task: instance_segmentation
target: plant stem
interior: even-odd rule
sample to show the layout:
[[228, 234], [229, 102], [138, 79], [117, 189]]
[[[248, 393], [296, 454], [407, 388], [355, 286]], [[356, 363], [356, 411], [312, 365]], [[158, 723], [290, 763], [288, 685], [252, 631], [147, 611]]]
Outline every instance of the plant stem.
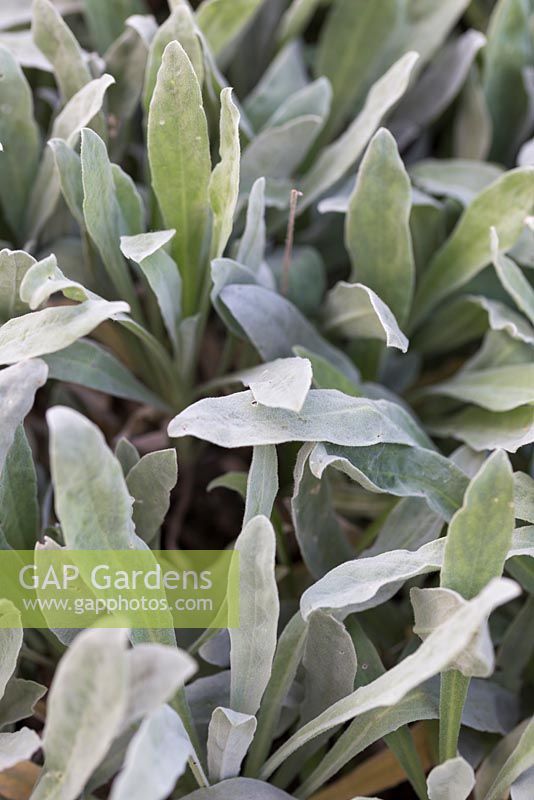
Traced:
[[471, 678], [464, 677], [458, 670], [451, 670], [442, 674], [441, 679], [440, 704], [439, 749], [439, 758], [442, 763], [457, 756], [458, 740], [460, 731], [462, 715]]
[[289, 281], [291, 264], [293, 251], [296, 214], [298, 200], [303, 194], [296, 189], [292, 189], [290, 194], [289, 217], [284, 255], [281, 292], [286, 297], [289, 290]]

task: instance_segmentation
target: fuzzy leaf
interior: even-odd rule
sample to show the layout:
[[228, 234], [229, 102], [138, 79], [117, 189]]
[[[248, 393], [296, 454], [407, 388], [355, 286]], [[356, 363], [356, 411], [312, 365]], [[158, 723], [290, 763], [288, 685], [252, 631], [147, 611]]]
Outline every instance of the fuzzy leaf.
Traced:
[[256, 717], [236, 712], [226, 708], [218, 707], [213, 712], [209, 727], [207, 749], [208, 747], [208, 764], [210, 780], [215, 783], [239, 776], [241, 765], [252, 741], [256, 728]]

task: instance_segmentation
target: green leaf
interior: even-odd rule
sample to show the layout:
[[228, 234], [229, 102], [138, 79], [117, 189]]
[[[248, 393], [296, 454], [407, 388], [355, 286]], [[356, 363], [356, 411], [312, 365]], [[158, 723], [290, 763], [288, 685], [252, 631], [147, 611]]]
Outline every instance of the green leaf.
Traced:
[[333, 510], [331, 493], [327, 478], [316, 477], [310, 467], [310, 457], [314, 449], [313, 443], [302, 447], [297, 457], [294, 473], [294, 488], [291, 503], [292, 517], [295, 533], [302, 557], [310, 573], [316, 577], [321, 577], [334, 567], [354, 557], [354, 552]]
[[455, 0], [437, 5], [430, 3], [421, 3], [413, 0], [400, 4], [392, 0], [377, 0], [370, 5], [352, 0], [337, 0], [321, 35], [317, 60], [317, 72], [329, 78], [334, 90], [334, 103], [329, 130], [336, 132], [354, 110], [360, 108], [371, 85], [397, 59], [409, 49], [421, 54], [421, 66], [431, 57], [461, 16], [470, 0]]
[[265, 202], [265, 178], [261, 177], [256, 180], [250, 191], [247, 209], [245, 230], [239, 244], [236, 256], [237, 261], [255, 272], [259, 270], [263, 261], [266, 247]]
[[247, 115], [256, 129], [261, 130], [283, 102], [296, 92], [307, 86], [308, 78], [301, 45], [297, 43], [291, 43], [280, 51], [254, 89], [245, 101], [244, 106]]
[[116, 189], [112, 166], [109, 160], [105, 144], [98, 135], [89, 129], [83, 129], [82, 134], [81, 154], [82, 176], [84, 193], [83, 210], [86, 227], [99, 251], [110, 278], [119, 295], [129, 304], [135, 317], [140, 318], [140, 308], [131, 277], [120, 250], [120, 237], [125, 225]]
[[46, 694], [47, 688], [39, 684], [32, 681], [11, 677], [8, 681], [4, 691], [3, 696], [0, 701], [0, 728], [11, 725], [32, 716], [37, 702]]
[[304, 347], [297, 346], [293, 348], [295, 354], [302, 358], [306, 358], [311, 362], [313, 373], [313, 387], [319, 389], [335, 389], [347, 395], [356, 397], [362, 395], [355, 381], [348, 378], [338, 369], [334, 366], [326, 359], [313, 353]]
[[517, 472], [514, 475], [514, 497], [516, 517], [527, 522], [534, 524], [534, 479], [525, 473]]
[[[352, 263], [351, 279], [367, 285], [378, 294], [402, 325], [407, 319], [412, 302], [415, 278], [415, 265], [409, 225], [411, 206], [411, 188], [410, 181], [398, 152], [394, 137], [383, 127], [375, 135], [369, 145], [359, 170], [355, 188], [350, 200], [346, 218], [345, 239]], [[388, 204], [384, 210], [384, 192], [387, 186]]]
[[[324, 329], [331, 334], [352, 339], [375, 339], [385, 342], [388, 347], [394, 347], [404, 352], [408, 351], [409, 342], [400, 329], [396, 319], [391, 310], [372, 289], [360, 283], [348, 283], [340, 280], [329, 292], [326, 297], [322, 316]], [[385, 260], [380, 258], [382, 264]]]
[[74, 800], [82, 791], [88, 779], [104, 757], [117, 733], [126, 706], [127, 688], [126, 653], [127, 631], [119, 629], [99, 629], [83, 632], [77, 637], [59, 664], [48, 698], [46, 722], [43, 739], [43, 747], [45, 754], [45, 771], [34, 793], [36, 800], [59, 798]]
[[269, 129], [284, 124], [303, 116], [319, 116], [323, 121], [327, 119], [329, 112], [332, 92], [327, 78], [319, 78], [288, 97], [274, 112], [265, 125]]
[[171, 42], [165, 49], [150, 107], [148, 122], [148, 150], [153, 186], [166, 226], [179, 231], [173, 243], [173, 254], [182, 275], [184, 296], [184, 317], [195, 312], [202, 279], [201, 259], [209, 220], [209, 204], [208, 191], [211, 169], [207, 124], [197, 77], [186, 53], [179, 43]]
[[296, 676], [299, 665], [303, 655], [307, 634], [308, 627], [298, 611], [284, 628], [279, 638], [272, 667], [271, 675], [263, 696], [258, 714], [258, 728], [247, 759], [244, 772], [246, 776], [256, 776], [267, 757], [274, 739], [284, 701]]
[[479, 194], [504, 175], [501, 166], [485, 162], [466, 159], [426, 159], [418, 162], [410, 170], [410, 175], [415, 185], [425, 192], [440, 197], [447, 197], [455, 199], [463, 205], [468, 206]]
[[0, 477], [0, 528], [7, 540], [14, 549], [33, 550], [37, 540], [39, 521], [39, 508], [37, 488], [37, 479], [32, 452], [21, 423], [16, 431], [13, 443], [8, 453]]
[[173, 448], [146, 454], [131, 469], [126, 478], [126, 483], [129, 493], [134, 500], [133, 519], [137, 535], [149, 545], [153, 544], [162, 525], [170, 506], [170, 494], [176, 485], [178, 472], [176, 452]]
[[528, 364], [520, 364], [500, 367], [493, 369], [464, 369], [448, 381], [436, 384], [427, 390], [427, 394], [434, 394], [446, 396], [470, 403], [495, 412], [507, 411], [534, 402], [534, 365]]
[[26, 360], [0, 371], [0, 475], [4, 467], [6, 459], [15, 439], [17, 429], [31, 409], [33, 405], [35, 395], [38, 389], [44, 385], [47, 379], [48, 369], [44, 362], [37, 360]]
[[92, 77], [86, 63], [82, 52], [74, 35], [50, 0], [35, 0], [33, 7], [32, 32], [35, 43], [53, 66], [57, 81], [64, 101], [68, 101], [72, 97], [84, 86], [91, 81]]
[[[135, 529], [132, 519], [133, 500], [130, 495], [119, 463], [108, 448], [101, 432], [96, 426], [76, 411], [58, 406], [48, 411], [47, 418], [50, 434], [50, 462], [55, 491], [55, 506], [62, 528], [65, 544], [71, 549], [102, 549], [119, 550], [128, 549], [135, 545]], [[99, 499], [99, 514], [95, 516], [93, 499], [96, 495]]]
[[4, 248], [0, 253], [0, 322], [4, 322], [27, 311], [27, 304], [21, 300], [19, 292], [22, 281], [26, 273], [37, 261], [31, 255], [22, 251], [12, 251]]
[[166, 408], [160, 399], [136, 379], [128, 369], [109, 352], [95, 342], [87, 340], [80, 340], [62, 350], [44, 356], [43, 359], [49, 368], [49, 378], [77, 384], [111, 395], [158, 408]]
[[318, 135], [323, 125], [323, 119], [317, 115], [307, 114], [263, 131], [256, 137], [252, 141], [244, 151], [241, 164], [241, 179], [240, 188], [241, 194], [248, 194], [257, 179], [264, 176], [269, 179], [290, 179], [304, 159]]
[[534, 169], [528, 167], [507, 172], [488, 187], [468, 206], [450, 237], [434, 257], [423, 276], [416, 293], [414, 322], [419, 323], [428, 316], [438, 303], [479, 273], [491, 260], [492, 253], [488, 233], [491, 226], [496, 228], [502, 249], [509, 249], [517, 241], [526, 216], [530, 214], [534, 205]]
[[254, 716], [233, 711], [227, 708], [217, 707], [213, 712], [209, 726], [208, 738], [207, 742], [209, 777], [213, 784], [239, 776], [241, 765], [254, 736], [257, 723]]
[[278, 464], [276, 448], [272, 445], [254, 447], [252, 460], [248, 475], [246, 491], [246, 501], [244, 517], [244, 525], [258, 515], [262, 515], [270, 519], [279, 488], [278, 473]]
[[349, 378], [358, 381], [359, 373], [354, 365], [347, 356], [320, 336], [315, 328], [293, 304], [280, 295], [261, 286], [247, 285], [226, 285], [220, 295], [222, 301], [240, 325], [265, 361], [291, 357], [295, 346], [301, 345], [325, 359], [340, 370]]
[[499, 239], [495, 228], [491, 228], [491, 240], [493, 256], [493, 261], [496, 272], [504, 288], [513, 300], [519, 309], [522, 310], [534, 326], [534, 290], [522, 271], [512, 259], [500, 252], [499, 245]]
[[110, 795], [110, 800], [163, 800], [172, 792], [177, 780], [186, 770], [188, 758], [192, 755], [193, 750], [190, 740], [178, 714], [167, 704], [150, 713], [144, 720], [128, 747], [123, 768], [113, 785]]
[[0, 364], [13, 364], [22, 360], [52, 353], [63, 349], [85, 336], [105, 321], [114, 317], [121, 312], [129, 311], [128, 304], [121, 302], [110, 302], [100, 299], [89, 300], [74, 306], [49, 307], [11, 320], [0, 328]]
[[534, 717], [523, 723], [497, 745], [480, 768], [475, 789], [475, 796], [477, 800], [500, 800], [519, 777], [534, 765]]
[[197, 12], [197, 19], [199, 26], [203, 32], [211, 49], [215, 56], [220, 56], [226, 47], [242, 32], [253, 17], [261, 4], [261, 0], [204, 0]]
[[368, 447], [341, 447], [329, 444], [317, 444], [310, 455], [310, 467], [313, 474], [320, 480], [328, 466], [340, 470], [368, 490], [385, 492], [398, 496], [424, 497], [431, 509], [445, 519], [450, 519], [460, 506], [467, 484], [466, 476], [451, 461], [435, 451], [418, 447], [384, 443]]
[[323, 0], [293, 0], [290, 6], [284, 14], [280, 22], [278, 37], [280, 42], [284, 43], [291, 39], [296, 38], [303, 33], [317, 8]]
[[402, 444], [421, 444], [421, 436], [426, 439], [405, 411], [398, 405], [387, 401], [348, 397], [334, 390], [311, 390], [299, 414], [283, 409], [274, 409], [255, 403], [251, 392], [243, 392], [220, 398], [206, 398], [192, 405], [172, 420], [168, 430], [171, 437], [195, 436], [223, 447], [236, 447], [275, 444], [291, 441], [322, 441], [349, 446], [367, 446], [383, 442]]
[[323, 150], [313, 166], [302, 180], [300, 187], [304, 195], [298, 208], [301, 213], [311, 205], [338, 181], [344, 177], [360, 156], [367, 143], [389, 110], [395, 105], [405, 92], [418, 57], [416, 53], [410, 52], [401, 57], [371, 88], [365, 104], [361, 112], [341, 137], [328, 147]]
[[265, 779], [294, 752], [309, 741], [339, 725], [377, 708], [396, 705], [411, 690], [447, 667], [456, 656], [462, 652], [480, 626], [487, 618], [493, 609], [517, 596], [518, 586], [504, 578], [491, 583], [477, 598], [469, 602], [428, 637], [418, 650], [380, 677], [341, 700], [299, 730], [268, 759], [260, 776]]
[[123, 31], [126, 20], [134, 14], [143, 14], [146, 10], [142, 0], [114, 0], [110, 2], [106, 0], [84, 0], [86, 20], [92, 40], [100, 53], [104, 53]]
[[209, 196], [213, 217], [212, 245], [211, 254], [214, 259], [222, 256], [232, 233], [233, 221], [239, 193], [240, 177], [240, 150], [239, 129], [240, 115], [238, 109], [231, 99], [232, 92], [231, 88], [224, 88], [221, 95], [220, 138], [220, 160], [213, 170], [209, 185]]
[[469, 407], [440, 421], [427, 425], [428, 429], [437, 436], [450, 437], [464, 442], [477, 451], [500, 448], [514, 454], [520, 447], [531, 443], [534, 429], [534, 408], [530, 405], [526, 405], [507, 412], [495, 412], [473, 407]]
[[165, 250], [165, 246], [175, 235], [176, 231], [162, 231], [121, 237], [120, 245], [123, 255], [138, 264], [156, 298], [167, 333], [176, 351], [178, 351], [179, 324], [181, 320], [182, 296], [182, 286], [180, 274], [176, 264]]
[[[70, 147], [74, 147], [83, 128], [91, 124], [102, 108], [106, 92], [115, 81], [111, 75], [104, 75], [88, 83], [71, 98], [56, 118], [52, 127], [51, 138], [63, 139]], [[28, 232], [32, 239], [36, 238], [55, 209], [61, 193], [61, 185], [56, 170], [53, 154], [46, 149], [41, 161], [31, 194], [28, 212]]]
[[529, 30], [534, 10], [531, 0], [500, 0], [496, 5], [490, 20], [484, 63], [483, 78], [484, 93], [491, 117], [493, 133], [492, 144], [489, 156], [493, 160], [506, 162], [514, 158], [528, 114], [529, 99], [523, 83], [523, 70], [533, 63], [534, 57], [534, 46]]
[[31, 89], [21, 69], [9, 51], [0, 46], [0, 73], [2, 77], [2, 102], [3, 110], [0, 119], [0, 140], [2, 147], [0, 154], [0, 201], [5, 217], [15, 236], [22, 240], [24, 236], [27, 202], [37, 168], [40, 145], [40, 134], [34, 118], [33, 101]]
[[[23, 633], [20, 623], [20, 614], [11, 603], [5, 600], [0, 600], [0, 614], [3, 624], [0, 630], [0, 699], [4, 696], [4, 692], [9, 681], [16, 668], [19, 652], [21, 648], [23, 639]], [[5, 627], [7, 622], [13, 623], [11, 628]]]
[[278, 592], [274, 572], [276, 543], [274, 530], [266, 517], [258, 516], [249, 521], [236, 541], [235, 549], [239, 554], [240, 591], [239, 596], [240, 627], [230, 629], [231, 651], [231, 685], [230, 708], [244, 714], [254, 715], [259, 709], [262, 697], [270, 678], [277, 640], [277, 630], [279, 611]]
[[204, 83], [204, 59], [202, 49], [196, 28], [196, 23], [192, 12], [188, 4], [180, 3], [171, 13], [167, 20], [159, 27], [151, 44], [146, 71], [143, 95], [143, 105], [147, 114], [157, 81], [157, 75], [161, 65], [163, 54], [168, 44], [177, 40], [183, 48], [190, 60], [200, 85]]

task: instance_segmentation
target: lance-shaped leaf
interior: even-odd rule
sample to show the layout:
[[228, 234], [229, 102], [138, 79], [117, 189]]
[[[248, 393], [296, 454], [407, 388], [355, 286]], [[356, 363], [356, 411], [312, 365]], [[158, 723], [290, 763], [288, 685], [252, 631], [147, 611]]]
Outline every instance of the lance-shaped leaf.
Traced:
[[246, 490], [246, 501], [244, 517], [244, 525], [252, 519], [260, 514], [270, 519], [279, 488], [278, 471], [278, 462], [276, 448], [272, 445], [254, 447], [252, 460], [248, 476]]
[[45, 754], [45, 771], [34, 793], [36, 800], [61, 797], [65, 800], [74, 800], [82, 791], [88, 779], [104, 757], [117, 733], [125, 710], [128, 680], [126, 655], [127, 631], [119, 629], [96, 629], [82, 632], [75, 640], [59, 664], [48, 698], [46, 722], [43, 739], [43, 747]]
[[505, 558], [511, 546], [514, 523], [513, 488], [512, 472], [509, 460], [505, 453], [499, 451], [486, 461], [468, 487], [462, 508], [457, 512], [451, 522], [446, 540], [444, 561], [441, 576], [441, 585], [458, 592], [468, 599], [479, 593], [489, 580], [502, 574]]
[[126, 653], [128, 665], [128, 693], [125, 712], [121, 728], [126, 731], [132, 724], [156, 710], [163, 704], [170, 701], [175, 694], [194, 674], [197, 668], [193, 659], [186, 653], [178, 649], [156, 644], [140, 644]]
[[489, 369], [464, 369], [452, 378], [442, 383], [436, 384], [427, 390], [427, 394], [434, 394], [446, 396], [496, 412], [508, 411], [534, 402], [534, 364], [518, 364]]
[[209, 185], [209, 196], [213, 217], [212, 244], [211, 251], [212, 257], [217, 258], [221, 257], [230, 238], [233, 225], [233, 220], [239, 194], [240, 176], [240, 150], [239, 129], [240, 115], [238, 109], [232, 100], [232, 92], [231, 88], [224, 88], [221, 95], [220, 138], [220, 160], [213, 170]]
[[71, 306], [51, 307], [12, 319], [0, 328], [0, 364], [14, 364], [19, 361], [34, 358], [61, 350], [87, 335], [105, 321], [113, 318], [120, 313], [129, 311], [129, 306], [123, 302], [113, 302], [97, 299]]
[[350, 199], [346, 219], [345, 240], [352, 264], [352, 280], [359, 281], [372, 289], [385, 303], [402, 325], [409, 315], [413, 295], [415, 278], [415, 265], [410, 232], [411, 184], [399, 154], [395, 140], [387, 129], [381, 129], [372, 139], [359, 169], [355, 189]]
[[534, 290], [522, 271], [513, 260], [500, 251], [500, 243], [496, 228], [491, 228], [491, 240], [493, 263], [498, 276], [504, 288], [513, 300], [519, 309], [524, 312], [532, 324], [534, 324]]
[[331, 145], [324, 149], [313, 166], [303, 179], [300, 187], [304, 195], [299, 205], [299, 212], [303, 211], [312, 204], [332, 186], [344, 177], [360, 156], [367, 143], [389, 110], [395, 105], [405, 92], [418, 57], [416, 53], [410, 52], [401, 57], [372, 87], [362, 110], [344, 134]]
[[166, 408], [162, 403], [161, 399], [140, 383], [128, 369], [109, 352], [99, 345], [92, 341], [83, 339], [55, 353], [45, 355], [43, 359], [49, 368], [49, 378], [77, 384], [118, 397], [159, 408]]
[[500, 448], [512, 453], [516, 452], [520, 447], [531, 443], [534, 435], [534, 408], [530, 405], [526, 405], [507, 412], [494, 412], [474, 407], [470, 407], [443, 420], [433, 422], [426, 427], [438, 436], [451, 437], [464, 442], [477, 451]]
[[32, 716], [37, 702], [46, 694], [47, 688], [39, 684], [32, 681], [11, 677], [8, 682], [4, 691], [4, 694], [0, 701], [0, 728], [17, 723]]
[[534, 524], [534, 479], [525, 473], [517, 472], [514, 475], [514, 491], [515, 513], [517, 518]]
[[332, 92], [328, 80], [322, 77], [306, 86], [288, 97], [273, 114], [267, 122], [266, 127], [272, 128], [300, 117], [310, 115], [319, 117], [323, 120], [327, 118], [329, 111]]
[[248, 117], [256, 130], [261, 130], [270, 118], [285, 100], [295, 93], [308, 85], [309, 79], [304, 59], [303, 49], [300, 43], [296, 42], [288, 45], [281, 50], [249, 96], [245, 100], [244, 107]]
[[[470, 600], [481, 591], [489, 581], [502, 575], [506, 558], [511, 546], [514, 526], [513, 480], [511, 467], [507, 454], [498, 450], [484, 464], [472, 480], [466, 492], [463, 505], [452, 519], [446, 539], [440, 586], [452, 591]], [[476, 666], [471, 670], [461, 662], [453, 666], [463, 674], [452, 671], [443, 676], [441, 690], [440, 751], [442, 758], [454, 758], [460, 728], [462, 711], [468, 686], [470, 674], [480, 674]], [[493, 654], [491, 639], [486, 632], [486, 649], [492, 660]], [[493, 665], [490, 661], [490, 673]]]
[[290, 441], [321, 441], [350, 446], [368, 446], [383, 442], [402, 444], [427, 444], [426, 438], [414, 422], [401, 407], [388, 401], [348, 397], [335, 390], [311, 390], [299, 413], [260, 405], [254, 399], [252, 392], [246, 391], [224, 397], [203, 399], [189, 407], [172, 420], [168, 430], [171, 437], [195, 436], [226, 448], [269, 444], [278, 444]]
[[84, 129], [82, 133], [81, 156], [82, 176], [84, 193], [83, 210], [86, 227], [100, 254], [113, 284], [118, 293], [130, 306], [135, 316], [139, 316], [139, 305], [131, 277], [120, 250], [120, 235], [124, 232], [125, 224], [120, 205], [112, 167], [108, 157], [105, 144], [98, 135], [89, 129]]
[[294, 475], [294, 489], [291, 505], [292, 516], [295, 533], [303, 559], [312, 576], [320, 577], [336, 566], [353, 558], [355, 554], [344, 533], [333, 509], [330, 489], [327, 478], [316, 477], [310, 467], [310, 456], [315, 445], [306, 443], [300, 450], [296, 461]]
[[477, 196], [503, 175], [503, 168], [497, 165], [481, 161], [473, 161], [466, 159], [423, 159], [414, 165], [410, 170], [411, 177], [415, 185], [428, 194], [455, 199], [464, 206], [468, 206]]
[[170, 506], [170, 493], [177, 483], [178, 471], [176, 452], [173, 448], [146, 454], [134, 465], [127, 475], [126, 482], [130, 495], [134, 499], [133, 516], [136, 532], [148, 545], [152, 544], [155, 540]]
[[428, 777], [428, 788], [429, 800], [467, 800], [475, 784], [475, 775], [473, 769], [469, 763], [460, 757], [456, 757], [445, 762], [439, 765], [432, 770]]
[[508, 162], [515, 156], [517, 146], [529, 113], [529, 99], [523, 80], [524, 71], [532, 62], [534, 51], [532, 40], [528, 33], [528, 27], [531, 21], [532, 6], [529, 0], [502, 0], [495, 6], [488, 29], [488, 40], [484, 62], [483, 79], [484, 94], [491, 117], [492, 127], [492, 146], [489, 154], [491, 159], [500, 162]]
[[192, 754], [193, 750], [190, 740], [178, 714], [166, 704], [149, 714], [145, 719], [128, 747], [123, 768], [113, 785], [109, 800], [164, 800], [172, 791], [178, 778], [185, 772], [188, 759]]
[[[87, 84], [72, 97], [55, 119], [52, 127], [51, 138], [62, 139], [70, 146], [74, 146], [82, 129], [91, 124], [101, 110], [105, 95], [110, 86], [116, 82], [111, 75], [105, 74]], [[56, 171], [53, 153], [45, 150], [32, 190], [28, 210], [28, 235], [34, 240], [55, 209], [61, 193], [61, 185]]]
[[2, 100], [3, 110], [0, 120], [0, 140], [2, 147], [0, 154], [0, 200], [5, 218], [12, 229], [14, 236], [20, 237], [24, 235], [27, 199], [37, 167], [39, 150], [39, 131], [34, 118], [32, 93], [29, 85], [19, 65], [7, 49], [0, 47], [0, 72], [2, 76]]
[[33, 7], [32, 26], [32, 32], [35, 43], [53, 66], [56, 77], [63, 98], [66, 102], [93, 78], [87, 66], [82, 52], [74, 35], [54, 5], [48, 0], [35, 0]]
[[0, 371], [0, 473], [2, 472], [6, 458], [13, 444], [17, 429], [31, 409], [33, 405], [35, 394], [39, 388], [45, 384], [47, 377], [48, 370], [44, 362], [37, 360], [26, 360], [18, 364]]
[[[48, 411], [47, 418], [50, 431], [50, 462], [55, 491], [56, 510], [61, 523], [65, 543], [71, 549], [130, 549], [134, 544], [135, 530], [132, 518], [133, 500], [128, 491], [119, 463], [108, 448], [101, 432], [96, 426], [76, 411], [58, 406]], [[99, 514], [94, 515], [94, 496], [98, 496]]]
[[271, 676], [262, 699], [260, 709], [257, 716], [258, 720], [258, 728], [245, 767], [244, 774], [248, 776], [257, 775], [267, 756], [275, 736], [281, 713], [283, 704], [294, 681], [303, 655], [307, 634], [307, 625], [298, 611], [285, 627], [280, 636], [273, 662]]
[[371, 84], [399, 57], [409, 49], [419, 53], [424, 63], [430, 58], [462, 15], [468, 4], [468, 0], [453, 0], [437, 6], [433, 3], [420, 5], [411, 0], [399, 6], [394, 0], [379, 0], [362, 8], [350, 0], [339, 0], [335, 5], [323, 29], [320, 40], [317, 64], [318, 72], [327, 76], [332, 82], [334, 90], [334, 105], [329, 129], [336, 132], [353, 110], [360, 107]]
[[205, 789], [200, 789], [187, 796], [187, 800], [248, 800], [252, 797], [256, 800], [292, 800], [291, 796], [280, 789], [261, 781], [245, 778], [235, 778]]
[[40, 512], [38, 499], [37, 480], [32, 451], [25, 434], [23, 424], [17, 427], [13, 443], [7, 455], [4, 466], [0, 473], [0, 528], [7, 540], [14, 549], [34, 549], [37, 538]]
[[255, 181], [262, 176], [278, 180], [291, 178], [305, 157], [319, 133], [323, 124], [323, 119], [316, 115], [307, 114], [296, 118], [272, 128], [265, 129], [253, 140], [243, 153], [241, 168], [241, 181], [240, 190], [243, 195], [249, 193]]
[[525, 219], [532, 211], [534, 204], [534, 168], [526, 167], [507, 172], [488, 187], [468, 206], [450, 237], [434, 257], [422, 278], [415, 297], [415, 322], [421, 322], [440, 301], [465, 284], [491, 262], [492, 254], [488, 233], [492, 225], [496, 229], [502, 248], [506, 250], [512, 247], [518, 239]]
[[433, 450], [389, 444], [380, 444], [369, 447], [347, 448], [326, 444], [317, 444], [310, 456], [310, 469], [317, 479], [321, 479], [326, 469], [332, 467], [341, 471], [370, 491], [380, 491], [399, 496], [425, 497], [431, 509], [446, 519], [450, 519], [460, 506], [468, 482], [463, 472], [448, 459]]
[[222, 301], [247, 335], [265, 361], [269, 361], [279, 358], [291, 357], [295, 346], [301, 345], [330, 362], [339, 369], [348, 377], [358, 382], [359, 374], [350, 359], [320, 336], [316, 329], [292, 303], [274, 291], [270, 291], [262, 286], [246, 285], [250, 280], [240, 285], [226, 285], [220, 295]]
[[244, 714], [222, 707], [217, 707], [213, 712], [209, 726], [207, 747], [208, 755], [208, 767], [210, 780], [215, 783], [233, 778], [239, 774], [243, 760], [253, 739], [257, 723], [255, 716]]
[[523, 723], [497, 745], [490, 755], [483, 763], [479, 771], [475, 791], [475, 800], [500, 800], [519, 777], [534, 766], [534, 717]]
[[121, 237], [120, 244], [121, 250], [124, 255], [139, 265], [155, 296], [170, 340], [176, 350], [178, 346], [179, 323], [181, 319], [182, 303], [182, 284], [180, 274], [176, 264], [164, 248], [175, 236], [176, 231], [161, 231]]
[[[23, 631], [21, 627], [20, 615], [13, 605], [5, 600], [0, 601], [0, 615], [2, 619], [2, 625], [0, 629], [0, 700], [3, 696], [8, 682], [15, 670], [23, 639]], [[9, 622], [10, 627], [6, 627]]]
[[170, 15], [158, 29], [151, 44], [146, 71], [143, 94], [143, 104], [146, 112], [148, 113], [162, 60], [165, 49], [169, 43], [176, 41], [180, 43], [190, 60], [201, 87], [204, 80], [204, 61], [202, 48], [196, 28], [196, 23], [191, 9], [188, 3], [179, 2], [177, 6], [172, 10]]
[[[406, 353], [408, 346], [408, 340], [400, 329], [396, 319], [391, 310], [372, 289], [360, 283], [348, 283], [342, 280], [329, 292], [326, 298], [322, 317], [324, 329], [329, 333], [352, 339], [364, 338], [375, 339], [385, 342], [388, 347], [395, 347]], [[381, 240], [385, 239], [386, 233], [382, 226]], [[392, 279], [388, 282], [398, 282]], [[382, 264], [385, 260], [380, 258]]]
[[261, 4], [261, 0], [204, 0], [197, 12], [197, 21], [207, 40], [211, 49], [216, 56], [220, 56], [224, 50], [239, 34], [246, 26], [252, 18]]
[[26, 273], [37, 261], [31, 256], [23, 251], [13, 251], [4, 248], [0, 253], [0, 322], [4, 322], [22, 313], [28, 309], [27, 304], [21, 300], [19, 292], [21, 284]]
[[306, 29], [308, 23], [322, 0], [292, 0], [292, 3], [283, 16], [280, 23], [278, 35], [280, 41], [285, 42], [291, 39], [296, 38]]
[[211, 171], [211, 164], [206, 116], [203, 109], [200, 87], [191, 62], [179, 42], [171, 42], [165, 49], [150, 107], [148, 122], [148, 149], [152, 183], [166, 227], [179, 231], [173, 242], [173, 255], [181, 271], [184, 289], [184, 317], [194, 313], [201, 279], [200, 264], [209, 218], [208, 189]]
[[264, 258], [266, 243], [265, 204], [265, 178], [261, 177], [256, 180], [251, 189], [249, 196], [247, 209], [245, 229], [237, 251], [236, 260], [255, 272], [259, 270]]
[[41, 740], [38, 734], [34, 731], [26, 727], [24, 727], [13, 733], [0, 733], [0, 772], [9, 769], [22, 761], [29, 760], [33, 755], [41, 746]]
[[[267, 518], [259, 516], [252, 519], [244, 528], [234, 547], [239, 554], [240, 591], [239, 600], [240, 627], [230, 629], [231, 649], [231, 685], [230, 708], [241, 713], [254, 715], [260, 707], [262, 697], [271, 675], [272, 664], [276, 647], [279, 610], [278, 592], [274, 573], [276, 542], [273, 527]], [[229, 603], [233, 601], [230, 594]]]
[[134, 14], [144, 14], [146, 10], [141, 0], [116, 0], [111, 4], [106, 0], [85, 0], [85, 11], [87, 22], [91, 37], [100, 53], [104, 53], [121, 34], [127, 19]]
[[[320, 609], [333, 613], [338, 619], [342, 619], [353, 613], [378, 606], [393, 596], [404, 583], [412, 578], [440, 570], [443, 563], [445, 539], [438, 539], [427, 544], [415, 551], [401, 550], [391, 550], [373, 557], [361, 558], [347, 562], [335, 568], [305, 591], [301, 598], [300, 607], [303, 617], [307, 620], [313, 611]], [[530, 555], [534, 552], [532, 536], [533, 528], [519, 528], [513, 538], [512, 547], [507, 556], [511, 560], [517, 555]]]
[[428, 637], [418, 650], [380, 677], [340, 701], [296, 732], [267, 762], [260, 776], [265, 779], [296, 750], [314, 738], [351, 719], [376, 708], [395, 705], [411, 690], [442, 670], [463, 651], [492, 610], [517, 596], [519, 590], [517, 584], [505, 579], [499, 579], [491, 582], [481, 594], [458, 611]]

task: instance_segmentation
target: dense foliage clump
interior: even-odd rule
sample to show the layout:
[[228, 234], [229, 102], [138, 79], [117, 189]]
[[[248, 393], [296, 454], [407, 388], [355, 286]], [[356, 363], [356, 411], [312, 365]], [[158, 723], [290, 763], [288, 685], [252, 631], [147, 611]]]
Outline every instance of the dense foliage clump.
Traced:
[[240, 557], [240, 627], [198, 630], [108, 628], [23, 630], [17, 610], [0, 597], [0, 796], [10, 800], [166, 800], [384, 799], [457, 800], [524, 800], [534, 797], [534, 448], [534, 0], [168, 0], [1, 0], [0, 22], [0, 551], [93, 550], [236, 549]]

